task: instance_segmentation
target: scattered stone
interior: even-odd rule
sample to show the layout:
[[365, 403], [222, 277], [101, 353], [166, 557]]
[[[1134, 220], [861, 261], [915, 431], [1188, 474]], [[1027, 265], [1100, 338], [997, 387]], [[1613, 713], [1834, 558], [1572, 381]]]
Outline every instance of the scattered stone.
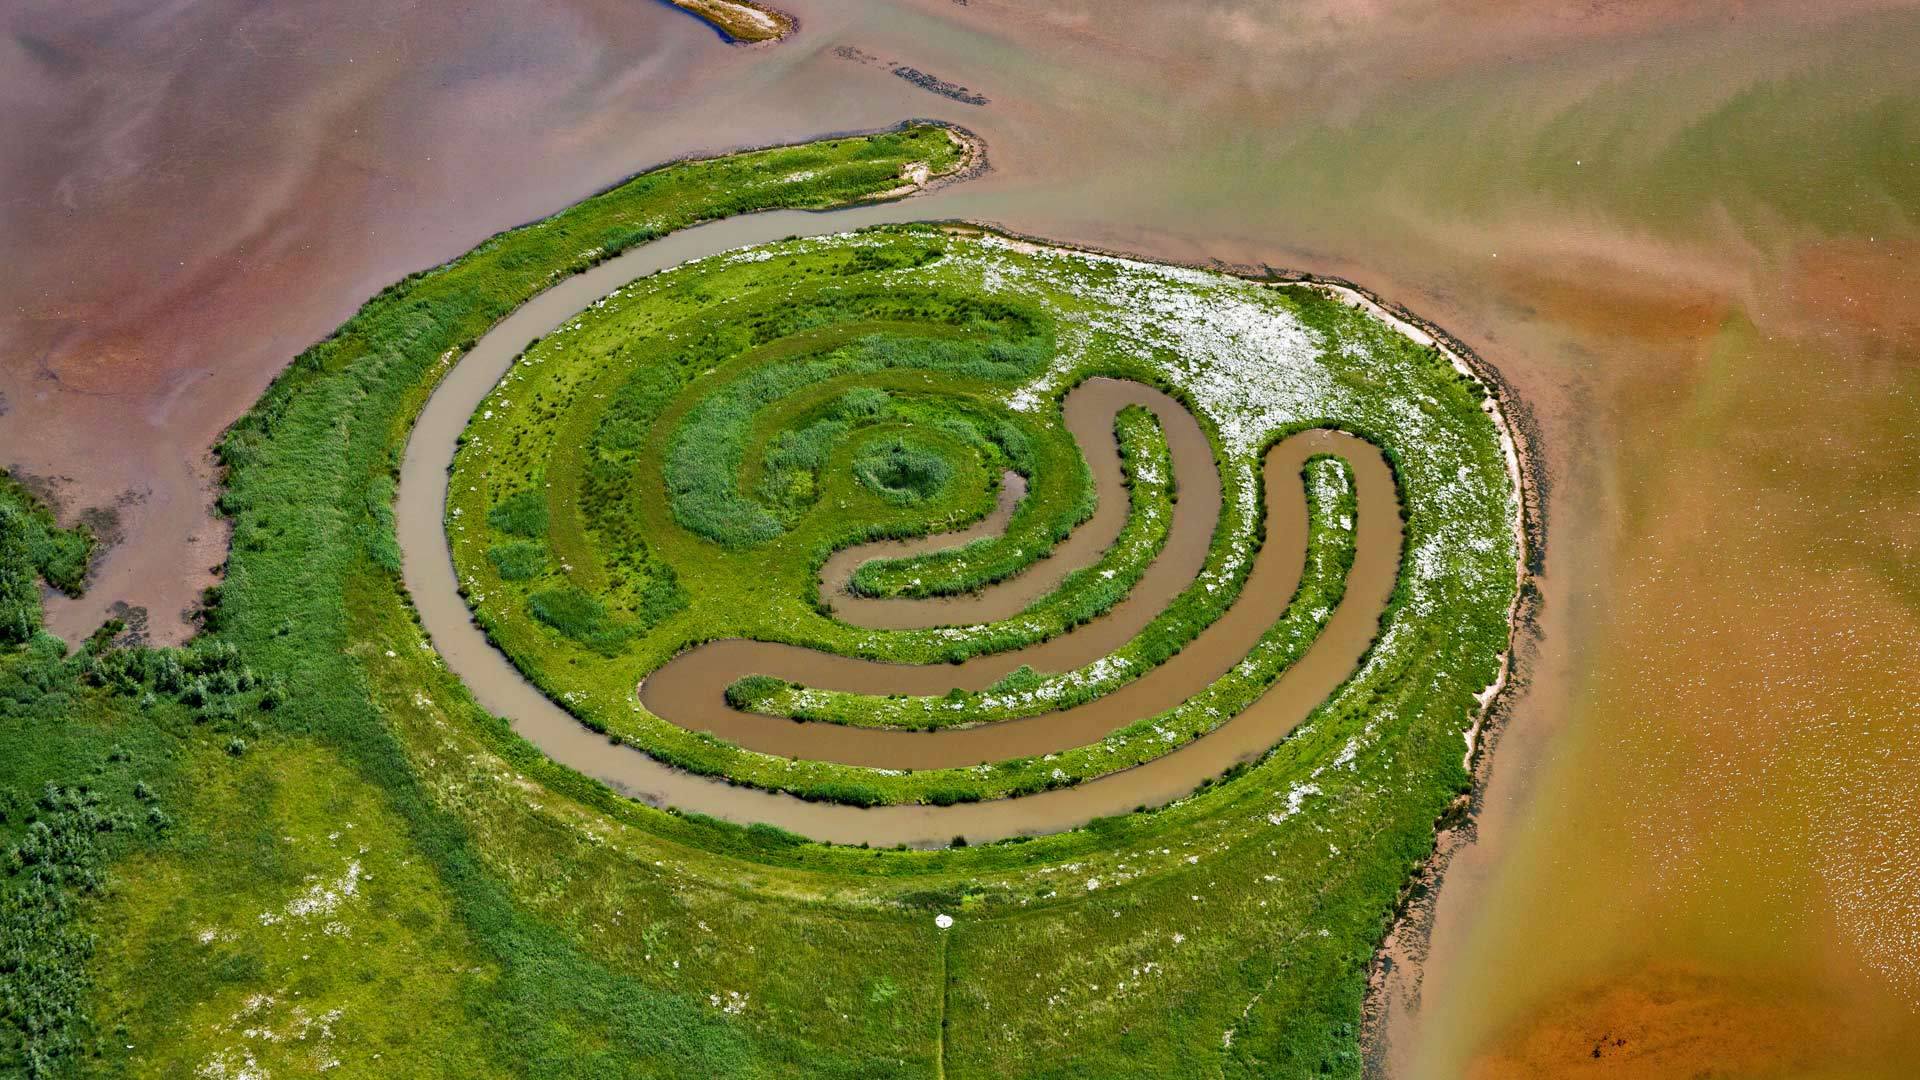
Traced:
[[892, 70], [895, 75], [925, 90], [964, 104], [979, 106], [988, 105], [989, 99], [960, 85], [943, 80], [913, 67], [903, 64], [894, 66]]

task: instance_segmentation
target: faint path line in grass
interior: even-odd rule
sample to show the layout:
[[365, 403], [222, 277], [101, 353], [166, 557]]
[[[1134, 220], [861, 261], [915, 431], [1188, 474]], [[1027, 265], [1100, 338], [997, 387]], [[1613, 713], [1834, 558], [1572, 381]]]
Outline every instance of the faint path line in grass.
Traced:
[[949, 1018], [950, 995], [952, 983], [950, 965], [950, 956], [952, 935], [951, 931], [941, 931], [940, 970], [941, 990], [939, 1022], [936, 1031], [936, 1051], [935, 1060], [937, 1080], [944, 1080], [946, 1069], [947, 1041], [946, 1037]]

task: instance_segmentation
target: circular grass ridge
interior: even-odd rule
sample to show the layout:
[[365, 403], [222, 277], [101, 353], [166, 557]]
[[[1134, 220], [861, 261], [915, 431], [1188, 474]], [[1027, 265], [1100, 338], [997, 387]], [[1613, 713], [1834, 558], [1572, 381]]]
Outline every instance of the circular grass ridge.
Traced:
[[[937, 696], [865, 694], [755, 678], [713, 688], [737, 707], [841, 725], [929, 729], [988, 724], [1086, 703], [1122, 687], [1175, 655], [1236, 602], [1263, 536], [1259, 462], [1266, 447], [1304, 428], [1335, 427], [1374, 442], [1393, 465], [1406, 523], [1406, 563], [1367, 669], [1408, 662], [1416, 638], [1434, 675], [1475, 690], [1490, 682], [1505, 638], [1503, 597], [1512, 589], [1514, 503], [1482, 388], [1437, 354], [1314, 292], [916, 227], [780, 243], [697, 262], [627, 285], [528, 350], [475, 416], [455, 463], [450, 528], [456, 562], [479, 621], [524, 671], [586, 722], [669, 763], [750, 785], [854, 803], [967, 801], [1033, 793], [1137, 766], [1217, 727], [1249, 705], [1308, 649], [1341, 597], [1352, 556], [1352, 482], [1333, 458], [1305, 469], [1309, 512], [1307, 568], [1289, 605], [1240, 664], [1166, 713], [1133, 718], [1097, 741], [1053, 754], [910, 772], [756, 753], [648, 712], [634, 688], [679, 652], [717, 638], [749, 638], [910, 665], [1018, 650], [1072, 631], [1119, 603], [1155, 554], [1173, 494], [1145, 434], [1116, 431], [1134, 491], [1120, 542], [1014, 617], [982, 625], [880, 630], [837, 622], [819, 601], [819, 569], [832, 551], [868, 540], [936, 535], [985, 518], [1006, 472], [1030, 485], [999, 536], [860, 568], [852, 588], [870, 597], [969, 594], [1032, 569], [1094, 510], [1089, 468], [1062, 424], [1061, 401], [1076, 384], [1100, 374], [1164, 387], [1192, 411], [1210, 441], [1224, 502], [1203, 569], [1136, 637], [1096, 662], [1068, 671], [1016, 671], [992, 687]], [[1453, 609], [1501, 613], [1441, 640], [1424, 617]]]
[[856, 477], [871, 490], [887, 501], [897, 504], [920, 504], [938, 495], [954, 477], [955, 467], [939, 448], [909, 435], [890, 437], [863, 445], [854, 457], [853, 470]]

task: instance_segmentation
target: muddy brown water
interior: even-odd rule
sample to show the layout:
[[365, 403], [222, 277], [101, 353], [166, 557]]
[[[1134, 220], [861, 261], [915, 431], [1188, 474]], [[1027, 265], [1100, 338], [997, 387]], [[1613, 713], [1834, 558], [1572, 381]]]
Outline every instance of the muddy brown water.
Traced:
[[[934, 733], [880, 732], [751, 716], [726, 709], [720, 696], [729, 681], [755, 671], [875, 693], [945, 691], [957, 675], [983, 684], [1036, 657], [1066, 668], [1102, 655], [1129, 636], [1128, 625], [1152, 616], [1139, 602], [1169, 596], [1198, 570], [1220, 506], [1218, 478], [1198, 424], [1178, 404], [1152, 388], [1115, 380], [1090, 380], [1075, 411], [1083, 446], [1112, 448], [1111, 417], [1126, 402], [1153, 407], [1167, 430], [1182, 492], [1166, 552], [1126, 599], [1105, 617], [1035, 648], [959, 665], [918, 668], [851, 661], [775, 644], [724, 641], [682, 655], [661, 706], [687, 723], [701, 706], [718, 703], [724, 721], [781, 732], [810, 732], [792, 744], [797, 754], [857, 758], [869, 740], [889, 753], [964, 764], [1092, 741], [1114, 727], [1183, 700], [1238, 660], [1289, 601], [1304, 553], [1304, 501], [1299, 464], [1317, 449], [1337, 449], [1353, 464], [1359, 497], [1357, 553], [1346, 596], [1311, 649], [1249, 708], [1209, 735], [1142, 766], [1072, 787], [1020, 798], [944, 807], [906, 806], [863, 808], [816, 803], [690, 775], [591, 732], [526, 681], [475, 625], [459, 592], [443, 526], [448, 464], [467, 420], [528, 339], [547, 333], [626, 281], [701, 255], [803, 232], [829, 231], [852, 215], [768, 214], [716, 223], [669, 236], [553, 287], [502, 322], [453, 367], [424, 408], [407, 446], [396, 510], [405, 581], [434, 646], [480, 701], [549, 755], [632, 796], [741, 822], [766, 821], [814, 838], [845, 843], [942, 845], [958, 834], [973, 842], [1052, 831], [1183, 796], [1202, 780], [1267, 750], [1345, 680], [1371, 642], [1398, 568], [1401, 527], [1391, 471], [1375, 449], [1346, 435], [1304, 432], [1270, 450], [1265, 480], [1271, 530], [1240, 599], [1219, 622], [1156, 672], [1081, 709], [971, 729]], [[1103, 504], [1126, 505], [1116, 461], [1096, 470]]]

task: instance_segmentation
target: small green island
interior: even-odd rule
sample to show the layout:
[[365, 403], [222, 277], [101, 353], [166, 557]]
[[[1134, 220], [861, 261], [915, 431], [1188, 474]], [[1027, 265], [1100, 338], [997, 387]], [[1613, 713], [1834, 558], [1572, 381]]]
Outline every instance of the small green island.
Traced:
[[[241, 1076], [341, 1067], [342, 1075], [858, 1077], [1360, 1076], [1358, 1033], [1368, 965], [1443, 817], [1468, 788], [1472, 737], [1505, 672], [1523, 553], [1518, 464], [1489, 384], [1440, 341], [1335, 284], [1263, 281], [1076, 250], [953, 223], [897, 225], [753, 244], [627, 277], [620, 259], [697, 224], [772, 209], [825, 209], [911, 195], [978, 162], [971, 135], [916, 123], [891, 131], [666, 165], [388, 287], [292, 364], [219, 444], [232, 555], [187, 648], [147, 649], [108, 627], [76, 651], [37, 630], [37, 581], [81, 587], [87, 551], [16, 485], [0, 490], [0, 781], [37, 796], [0, 803], [5, 962], [33, 971], [36, 992], [0, 1017], [0, 1064], [34, 1075]], [[618, 279], [531, 342], [503, 319], [607, 276]], [[502, 359], [433, 460], [425, 421], [496, 352]], [[557, 723], [482, 705], [481, 688], [553, 710]], [[453, 648], [449, 618], [492, 644]]]

